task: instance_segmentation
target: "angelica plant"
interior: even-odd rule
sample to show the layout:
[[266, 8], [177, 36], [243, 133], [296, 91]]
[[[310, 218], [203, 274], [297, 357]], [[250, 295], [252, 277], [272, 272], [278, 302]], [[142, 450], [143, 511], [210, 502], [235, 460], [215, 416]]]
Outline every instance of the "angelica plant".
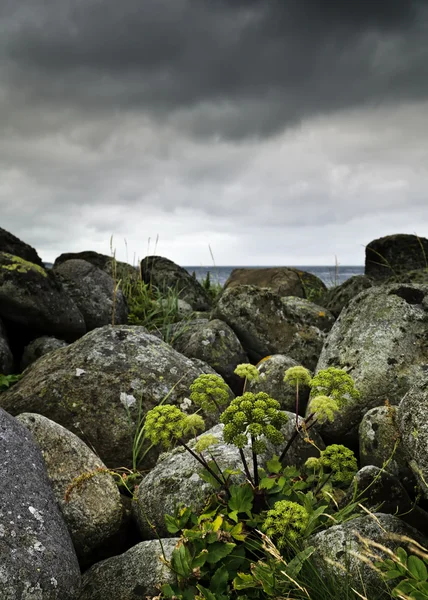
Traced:
[[296, 422], [296, 428], [298, 428], [298, 422], [299, 400], [299, 385], [310, 385], [312, 377], [310, 371], [302, 366], [298, 366], [287, 369], [285, 373], [283, 381], [286, 383], [288, 383], [296, 388], [296, 400], [295, 404]]
[[244, 379], [243, 392], [241, 393], [245, 393], [246, 389], [247, 382], [253, 380], [258, 381], [260, 377], [260, 373], [256, 366], [252, 365], [248, 363], [244, 363], [237, 365], [234, 371], [235, 374]]
[[[288, 418], [285, 412], [281, 411], [279, 402], [270, 397], [267, 393], [263, 392], [256, 393], [246, 392], [241, 396], [234, 398], [220, 417], [220, 422], [225, 425], [223, 434], [225, 442], [233, 444], [239, 449], [245, 472], [250, 482], [257, 488], [259, 482], [257, 460], [257, 455], [265, 452], [266, 448], [265, 438], [276, 445], [284, 442], [284, 436], [281, 431], [282, 425], [286, 423]], [[253, 461], [253, 479], [250, 474], [243, 450], [249, 442], [250, 438]]]
[[262, 526], [263, 531], [274, 540], [280, 550], [285, 548], [291, 542], [295, 542], [298, 538], [302, 536], [309, 522], [309, 515], [306, 509], [298, 503], [286, 500], [282, 500], [275, 503], [273, 508], [267, 512], [267, 516]]
[[202, 374], [196, 378], [190, 387], [190, 398], [196, 405], [201, 407], [205, 412], [221, 412], [221, 407], [228, 403], [229, 399], [229, 388], [220, 375], [212, 374]]
[[313, 471], [313, 474], [321, 481], [314, 494], [316, 494], [324, 487], [329, 480], [333, 484], [346, 486], [350, 484], [358, 469], [357, 461], [353, 451], [342, 445], [332, 444], [320, 452], [319, 458], [313, 457], [308, 458], [305, 464], [306, 469]]

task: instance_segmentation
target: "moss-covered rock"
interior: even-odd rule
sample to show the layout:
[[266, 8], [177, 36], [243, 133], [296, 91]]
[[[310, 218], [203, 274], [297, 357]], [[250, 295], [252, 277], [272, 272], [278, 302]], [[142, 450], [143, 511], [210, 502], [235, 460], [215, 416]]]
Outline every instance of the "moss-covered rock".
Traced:
[[[189, 393], [189, 385], [202, 373], [215, 373], [208, 365], [185, 357], [154, 336], [148, 334], [145, 328], [137, 326], [107, 326], [94, 330], [73, 344], [43, 356], [26, 370], [22, 378], [14, 387], [0, 395], [0, 405], [11, 413], [35, 412], [45, 416], [73, 432], [94, 449], [108, 467], [130, 467], [132, 463], [132, 446], [139, 415], [143, 415], [168, 396], [168, 403], [181, 403]], [[148, 468], [155, 457], [154, 453], [140, 468]]]
[[86, 261], [78, 259], [71, 259], [54, 266], [54, 271], [63, 284], [65, 289], [77, 306], [84, 318], [87, 331], [110, 324], [126, 324], [128, 320], [128, 306], [121, 290], [116, 288], [113, 278], [104, 271]]
[[67, 343], [52, 336], [42, 336], [35, 339], [28, 344], [24, 349], [20, 364], [21, 368], [22, 372], [31, 364], [37, 360], [42, 356], [53, 351], [67, 346]]
[[[41, 450], [47, 469], [47, 473], [74, 545], [78, 558], [83, 559], [98, 546], [119, 530], [122, 517], [122, 507], [118, 488], [112, 476], [105, 472], [106, 468], [102, 461], [75, 435], [56, 423], [38, 414], [24, 413], [16, 417], [32, 434]], [[83, 476], [79, 484], [78, 478]], [[97, 469], [102, 472], [96, 474]], [[85, 478], [89, 474], [94, 476]], [[71, 487], [74, 482], [76, 487]]]
[[424, 269], [428, 268], [428, 239], [414, 235], [404, 234], [396, 234], [383, 237], [372, 241], [366, 247], [365, 274], [373, 279], [382, 281], [409, 271]]
[[13, 373], [14, 360], [9, 344], [8, 338], [6, 330], [0, 318], [0, 374], [7, 375]]
[[373, 281], [365, 275], [357, 275], [348, 279], [340, 285], [330, 288], [325, 294], [322, 299], [323, 305], [336, 317], [338, 317], [343, 308], [348, 305], [349, 302], [361, 292], [368, 289], [374, 285]]
[[212, 304], [209, 295], [199, 282], [189, 274], [187, 270], [168, 259], [160, 256], [147, 256], [141, 262], [141, 273], [143, 281], [147, 284], [153, 285], [162, 292], [173, 290], [179, 293], [181, 299], [189, 303], [194, 310], [200, 311], [209, 310]]
[[401, 283], [405, 283], [428, 284], [428, 267], [423, 269], [408, 271], [395, 275], [389, 278], [385, 282], [386, 284]]
[[[423, 378], [428, 360], [428, 346], [426, 342], [428, 334], [428, 286], [409, 284], [397, 284], [390, 286], [377, 286], [360, 293], [342, 312], [329, 334], [323, 348], [317, 367], [317, 371], [331, 367], [343, 368], [352, 376], [361, 395], [360, 399], [353, 399], [339, 412], [333, 423], [328, 422], [322, 425], [320, 430], [323, 437], [330, 442], [357, 444], [358, 428], [364, 414], [370, 409], [384, 404], [387, 399], [391, 405], [397, 405], [409, 389], [418, 383]], [[306, 411], [310, 411], [311, 401]]]
[[324, 332], [328, 332], [335, 322], [335, 318], [331, 312], [325, 308], [306, 299], [292, 296], [281, 297], [281, 299], [287, 315], [293, 320], [301, 324], [315, 327]]
[[416, 478], [425, 497], [428, 499], [428, 389], [428, 382], [427, 363], [424, 365], [425, 377], [423, 381], [413, 387], [403, 398], [399, 405], [397, 412], [399, 429], [402, 439], [403, 447], [408, 463]]
[[39, 333], [39, 335], [46, 334], [56, 335], [61, 338], [73, 340], [85, 333], [86, 329], [82, 315], [75, 304], [52, 274], [47, 272], [40, 266], [4, 252], [0, 252], [0, 316], [12, 323], [20, 325]]
[[228, 287], [221, 296], [213, 312], [213, 317], [226, 322], [235, 332], [249, 357], [253, 362], [257, 362], [268, 355], [275, 354], [281, 354], [288, 355], [299, 363], [310, 369], [314, 369], [326, 335], [317, 328], [302, 322], [296, 313], [288, 310], [281, 297], [270, 289], [247, 285]]
[[4, 252], [21, 258], [42, 268], [43, 264], [35, 249], [30, 246], [9, 232], [1, 228], [0, 229], [0, 252]]
[[92, 567], [82, 576], [82, 590], [79, 600], [139, 600], [157, 597], [161, 583], [173, 585], [177, 582], [176, 574], [161, 560], [164, 552], [167, 562], [171, 559], [172, 552], [179, 540], [178, 538], [155, 540], [140, 542], [126, 552], [98, 563]]
[[[181, 333], [177, 337], [173, 337], [172, 346], [179, 352], [190, 358], [197, 358], [209, 364], [216, 372], [220, 374], [236, 394], [242, 393], [243, 380], [233, 373], [238, 364], [249, 362], [247, 356], [235, 333], [225, 322], [215, 319], [211, 321], [200, 319], [182, 325]], [[180, 323], [176, 326], [180, 327]]]
[[223, 289], [244, 285], [253, 285], [259, 287], [266, 287], [277, 293], [281, 296], [294, 296], [307, 299], [314, 302], [321, 298], [327, 289], [323, 281], [311, 273], [290, 267], [264, 267], [262, 268], [238, 268], [233, 270], [225, 284]]
[[61, 264], [69, 260], [83, 260], [104, 271], [108, 274], [112, 276], [116, 270], [118, 280], [120, 278], [128, 277], [137, 278], [138, 276], [138, 269], [127, 263], [115, 260], [112, 256], [106, 255], [93, 251], [81, 251], [83, 252], [71, 253], [64, 253], [57, 257], [54, 263], [55, 268]]

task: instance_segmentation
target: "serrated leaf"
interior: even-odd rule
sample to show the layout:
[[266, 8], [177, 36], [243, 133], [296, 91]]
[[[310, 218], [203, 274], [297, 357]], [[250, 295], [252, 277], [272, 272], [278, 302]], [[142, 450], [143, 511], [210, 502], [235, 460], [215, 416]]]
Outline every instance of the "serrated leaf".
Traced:
[[412, 576], [415, 580], [423, 582], [427, 580], [428, 574], [427, 568], [425, 564], [421, 559], [414, 555], [410, 555], [407, 561], [407, 566]]
[[207, 600], [218, 600], [216, 596], [210, 591], [202, 586], [203, 585], [198, 584], [197, 587], [198, 591], [201, 592], [202, 596]]
[[174, 549], [171, 558], [171, 566], [174, 572], [175, 572], [180, 576], [186, 578], [190, 576], [192, 572], [191, 561], [191, 556], [189, 550], [183, 543], [182, 545]]
[[177, 521], [173, 516], [169, 515], [165, 515], [164, 518], [166, 527], [168, 531], [168, 532], [173, 534], [178, 532], [181, 528], [178, 526]]
[[281, 472], [283, 468], [278, 456], [274, 455], [271, 459], [266, 462], [267, 467], [270, 473], [274, 473], [276, 474]]
[[241, 521], [230, 530], [230, 534], [231, 534], [233, 538], [239, 541], [244, 541], [246, 537], [246, 534], [242, 533], [243, 525]]
[[208, 555], [208, 551], [207, 549], [203, 549], [192, 561], [192, 569], [196, 568], [201, 567], [204, 565], [207, 560]]
[[228, 503], [228, 506], [232, 511], [248, 513], [252, 510], [254, 495], [251, 486], [248, 484], [246, 484], [241, 486], [237, 485], [230, 486], [229, 491], [231, 496]]
[[261, 480], [259, 487], [262, 489], [270, 490], [271, 489], [276, 486], [276, 480], [277, 479], [273, 478], [266, 477]]
[[236, 511], [231, 511], [233, 512], [229, 512], [228, 515], [229, 518], [236, 523], [238, 523], [238, 512]]
[[236, 546], [236, 544], [231, 542], [225, 543], [221, 542], [217, 542], [212, 544], [208, 547], [208, 556], [207, 560], [210, 564], [214, 564], [231, 553]]
[[255, 582], [253, 577], [251, 574], [243, 573], [239, 572], [233, 581], [233, 588], [236, 590], [240, 590], [247, 589], [253, 587], [255, 587]]
[[210, 584], [210, 589], [217, 594], [221, 594], [227, 592], [227, 586], [229, 578], [229, 573], [226, 567], [223, 565], [217, 569], [211, 579]]
[[177, 592], [168, 584], [163, 584], [161, 587], [162, 594], [167, 598], [172, 598], [176, 597]]

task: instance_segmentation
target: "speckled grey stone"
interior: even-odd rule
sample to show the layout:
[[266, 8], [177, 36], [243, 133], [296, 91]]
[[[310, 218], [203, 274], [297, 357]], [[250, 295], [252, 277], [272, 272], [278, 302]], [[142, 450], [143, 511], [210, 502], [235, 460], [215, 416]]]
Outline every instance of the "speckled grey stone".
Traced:
[[23, 413], [16, 418], [30, 430], [42, 452], [46, 465], [48, 476], [52, 484], [55, 495], [70, 533], [78, 557], [82, 558], [119, 530], [122, 517], [122, 507], [118, 488], [112, 476], [106, 473], [101, 473], [83, 482], [70, 493], [68, 502], [65, 497], [67, 490], [75, 479], [84, 473], [92, 473], [97, 469], [107, 469], [102, 461], [75, 435], [56, 423], [40, 415], [31, 413]]
[[420, 486], [425, 498], [428, 498], [428, 372], [425, 380], [420, 385], [416, 386], [405, 395], [398, 407], [397, 415], [398, 419], [399, 429], [402, 439], [403, 449], [409, 465], [413, 472]]
[[322, 300], [322, 302], [329, 311], [336, 317], [338, 317], [343, 308], [348, 305], [351, 300], [364, 290], [373, 287], [374, 283], [370, 278], [365, 275], [356, 275], [347, 280], [340, 285], [330, 288], [325, 294]]
[[99, 268], [84, 260], [72, 259], [54, 266], [53, 270], [62, 282], [69, 296], [73, 299], [84, 318], [87, 331], [112, 323], [114, 309], [114, 324], [126, 324], [128, 319], [128, 306], [120, 288], [114, 294], [115, 282], [111, 276]]
[[158, 594], [160, 585], [167, 583], [172, 584], [176, 583], [176, 576], [161, 560], [164, 551], [166, 560], [169, 561], [172, 553], [178, 541], [178, 538], [160, 540], [150, 540], [139, 543], [123, 554], [105, 560], [93, 566], [82, 577], [82, 590], [79, 600], [141, 600]]
[[309, 369], [315, 368], [326, 335], [316, 327], [300, 322], [296, 315], [288, 311], [286, 306], [278, 294], [267, 288], [260, 288], [248, 285], [242, 285], [234, 287], [229, 287], [221, 295], [212, 316], [226, 322], [234, 330], [251, 361], [256, 362], [272, 354], [286, 354]]
[[59, 348], [67, 347], [67, 343], [54, 337], [46, 336], [37, 338], [31, 342], [25, 347], [21, 360], [21, 371], [25, 370], [28, 366], [37, 360], [42, 356]]
[[[320, 428], [320, 433], [326, 441], [346, 444], [356, 444], [358, 439], [358, 428], [365, 413], [372, 408], [384, 404], [387, 399], [391, 405], [397, 405], [409, 389], [423, 379], [428, 361], [428, 286], [412, 284], [396, 284], [390, 286], [382, 285], [371, 288], [361, 293], [343, 310], [328, 336], [319, 359], [316, 371], [330, 367], [344, 368], [352, 376], [361, 395], [360, 399], [350, 401], [335, 418], [333, 423], [327, 422]], [[310, 411], [310, 401], [306, 412]]]
[[[359, 557], [364, 551], [364, 543], [358, 538], [358, 534], [363, 537], [383, 545], [393, 551], [404, 542], [397, 539], [392, 538], [390, 534], [410, 537], [425, 545], [427, 541], [417, 530], [412, 528], [395, 516], [380, 513], [376, 513], [372, 516], [363, 516], [333, 527], [309, 537], [307, 544], [316, 548], [315, 552], [312, 556], [313, 563], [319, 570], [321, 576], [334, 576], [343, 581], [348, 578], [347, 584], [353, 587], [361, 593], [365, 591], [369, 598], [378, 598], [376, 593], [383, 588], [380, 578], [376, 571]], [[386, 558], [387, 554], [376, 549], [377, 554]], [[361, 581], [366, 586], [364, 591]], [[389, 594], [384, 598], [390, 598]]]
[[312, 302], [307, 299], [294, 296], [286, 296], [281, 298], [283, 304], [287, 315], [292, 319], [299, 323], [315, 327], [324, 332], [328, 332], [335, 322], [335, 318], [331, 312], [324, 307]]
[[0, 598], [4, 600], [77, 600], [80, 587], [80, 573], [76, 555], [68, 532], [51, 487], [41, 453], [29, 431], [15, 419], [0, 408], [0, 477], [3, 484], [0, 489]]
[[[186, 358], [161, 340], [147, 333], [144, 327], [123, 325], [115, 327], [107, 326], [93, 330], [75, 343], [44, 356], [26, 370], [21, 380], [9, 390], [0, 395], [0, 405], [12, 414], [31, 412], [42, 414], [76, 434], [91, 448], [96, 452], [108, 467], [132, 467], [132, 446], [140, 405], [143, 413], [155, 406], [169, 394], [168, 403], [179, 404], [189, 395], [189, 385], [202, 373], [214, 373], [213, 369], [200, 361]], [[143, 471], [154, 464], [158, 453], [152, 452], [140, 466]]]

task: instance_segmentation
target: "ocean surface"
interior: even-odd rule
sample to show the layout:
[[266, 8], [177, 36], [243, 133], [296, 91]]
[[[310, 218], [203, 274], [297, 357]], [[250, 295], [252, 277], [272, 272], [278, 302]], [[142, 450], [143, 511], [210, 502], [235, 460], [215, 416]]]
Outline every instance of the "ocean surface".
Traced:
[[[328, 287], [341, 284], [352, 276], [364, 274], [364, 266], [345, 266], [339, 265], [338, 267], [332, 266], [296, 266], [292, 266], [294, 267], [313, 274], [319, 277], [325, 284]], [[184, 268], [190, 273], [195, 273], [198, 280], [204, 280], [208, 271], [210, 272], [211, 282], [224, 285], [233, 269], [238, 268], [246, 268], [237, 266], [185, 266]], [[264, 267], [246, 267], [249, 268], [266, 268]]]

